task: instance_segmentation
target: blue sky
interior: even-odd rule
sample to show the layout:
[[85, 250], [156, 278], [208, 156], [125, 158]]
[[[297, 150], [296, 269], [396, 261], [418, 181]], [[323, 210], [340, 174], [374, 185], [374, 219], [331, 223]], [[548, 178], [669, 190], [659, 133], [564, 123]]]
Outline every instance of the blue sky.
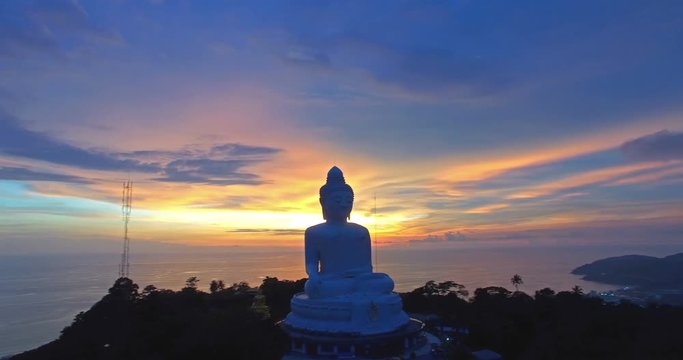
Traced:
[[[674, 1], [394, 1], [198, 2], [180, 1], [7, 1], [0, 3], [0, 185], [1, 240], [21, 238], [117, 239], [120, 182], [130, 177], [136, 184], [137, 239], [203, 245], [295, 245], [301, 242], [295, 230], [313, 224], [319, 214], [316, 192], [330, 166], [339, 164], [358, 193], [355, 221], [378, 224], [385, 244], [415, 244], [424, 239], [475, 246], [493, 242], [505, 244], [572, 244], [644, 242], [669, 243], [680, 241], [683, 210], [683, 71], [683, 5]], [[102, 219], [78, 214], [84, 204], [96, 204]], [[55, 204], [70, 216], [68, 220], [54, 214]], [[376, 195], [379, 216], [371, 216]], [[72, 222], [85, 224], [75, 232]]]

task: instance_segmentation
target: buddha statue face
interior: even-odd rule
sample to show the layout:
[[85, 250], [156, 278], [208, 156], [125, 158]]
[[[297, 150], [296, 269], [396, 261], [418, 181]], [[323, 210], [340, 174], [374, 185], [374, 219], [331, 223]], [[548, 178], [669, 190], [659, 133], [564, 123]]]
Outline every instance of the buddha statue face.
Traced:
[[339, 191], [334, 191], [330, 193], [324, 198], [320, 197], [320, 201], [323, 211], [323, 216], [326, 220], [337, 221], [345, 221], [350, 218], [350, 214], [353, 206], [353, 192], [341, 190]]
[[335, 166], [328, 171], [326, 184], [321, 187], [320, 192], [320, 203], [322, 207], [324, 219], [335, 222], [344, 222], [350, 218], [350, 213], [352, 209], [354, 196], [353, 190], [345, 181], [342, 171]]

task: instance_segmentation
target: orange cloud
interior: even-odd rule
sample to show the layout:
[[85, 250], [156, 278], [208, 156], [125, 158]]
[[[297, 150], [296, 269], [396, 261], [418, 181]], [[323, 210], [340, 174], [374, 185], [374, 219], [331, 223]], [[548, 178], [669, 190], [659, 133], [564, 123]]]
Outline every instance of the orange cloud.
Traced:
[[507, 204], [491, 204], [493, 205], [488, 205], [475, 208], [464, 211], [465, 213], [472, 214], [483, 214], [490, 213], [497, 210], [508, 208], [511, 205]]
[[683, 175], [683, 166], [678, 166], [671, 168], [666, 168], [648, 173], [630, 176], [610, 182], [608, 185], [613, 186], [617, 186], [633, 184], [643, 184], [654, 183], [659, 181], [667, 177], [674, 175]]
[[533, 198], [548, 195], [566, 189], [605, 182], [615, 178], [644, 170], [656, 169], [664, 165], [661, 163], [640, 163], [631, 165], [619, 166], [596, 170], [585, 172], [581, 174], [571, 176], [558, 180], [540, 184], [533, 184], [530, 188], [519, 193], [509, 195], [508, 198], [512, 199]]

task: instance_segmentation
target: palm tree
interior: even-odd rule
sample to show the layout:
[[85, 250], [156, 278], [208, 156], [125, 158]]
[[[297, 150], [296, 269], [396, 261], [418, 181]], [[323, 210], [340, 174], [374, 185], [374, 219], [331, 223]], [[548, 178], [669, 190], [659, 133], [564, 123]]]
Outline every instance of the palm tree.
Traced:
[[519, 274], [515, 274], [510, 280], [512, 285], [515, 287], [516, 291], [520, 291], [518, 289], [519, 285], [523, 284], [524, 283], [522, 278]]
[[574, 285], [576, 286], [572, 287], [571, 291], [573, 294], [582, 295], [583, 295], [583, 288], [578, 285]]

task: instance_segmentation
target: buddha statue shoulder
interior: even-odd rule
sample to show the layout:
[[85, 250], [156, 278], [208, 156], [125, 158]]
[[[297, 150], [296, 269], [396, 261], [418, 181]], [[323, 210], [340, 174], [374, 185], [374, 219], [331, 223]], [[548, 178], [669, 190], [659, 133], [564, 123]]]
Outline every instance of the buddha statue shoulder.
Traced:
[[305, 261], [306, 271], [309, 277], [305, 287], [306, 294], [311, 298], [323, 298], [368, 293], [366, 294], [390, 293], [394, 286], [393, 281], [385, 274], [373, 272], [370, 235], [367, 228], [349, 221], [354, 199], [354, 194], [352, 189], [345, 181], [342, 171], [335, 166], [327, 173], [327, 180], [320, 190], [320, 201], [325, 222], [308, 228], [305, 232]]

